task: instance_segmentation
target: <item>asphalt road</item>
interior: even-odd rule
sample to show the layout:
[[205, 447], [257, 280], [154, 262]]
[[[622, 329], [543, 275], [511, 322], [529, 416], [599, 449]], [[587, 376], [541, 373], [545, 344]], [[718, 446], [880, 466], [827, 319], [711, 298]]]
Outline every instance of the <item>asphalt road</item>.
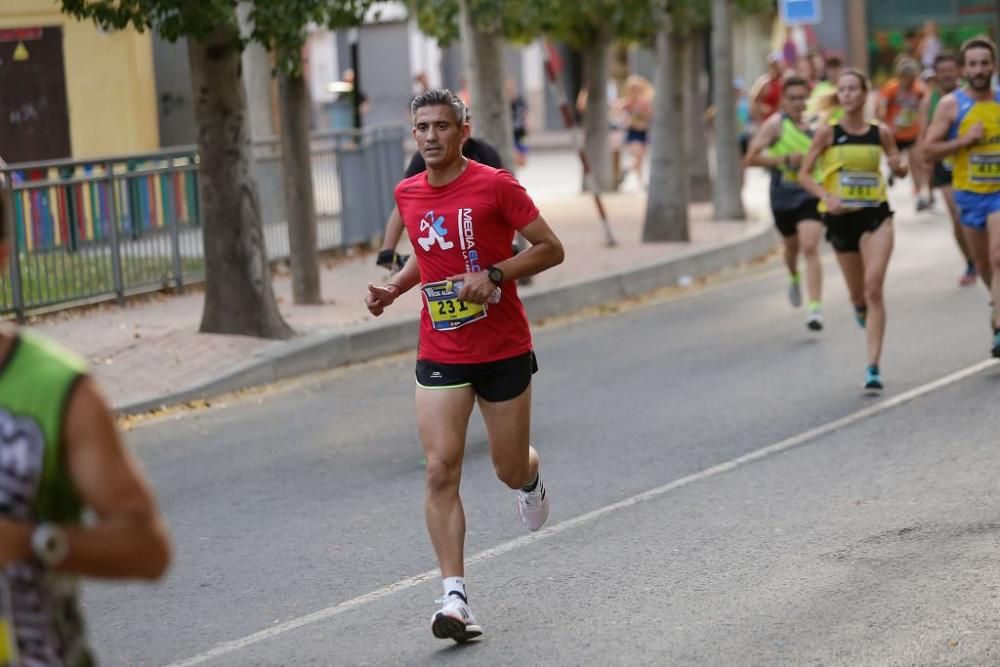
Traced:
[[106, 665], [858, 665], [1000, 664], [1000, 545], [999, 366], [988, 365], [948, 378], [988, 358], [988, 300], [982, 287], [958, 288], [959, 263], [943, 215], [914, 215], [909, 204], [897, 220], [897, 244], [886, 287], [890, 321], [883, 371], [888, 390], [882, 399], [863, 398], [864, 343], [833, 260], [827, 259], [826, 331], [807, 333], [803, 312], [788, 307], [783, 271], [776, 263], [744, 272], [680, 297], [543, 327], [534, 333], [541, 369], [535, 380], [533, 431], [554, 507], [545, 531], [528, 537], [514, 515], [514, 496], [493, 477], [481, 420], [473, 416], [462, 491], [469, 522], [467, 544], [470, 602], [486, 634], [463, 648], [432, 638], [428, 623], [441, 589], [436, 577], [419, 577], [435, 567], [422, 516], [423, 473], [412, 405], [412, 356], [398, 356], [209, 410], [140, 425], [128, 435], [153, 480], [176, 540], [176, 565], [161, 586], [89, 584], [84, 598], [93, 642]]

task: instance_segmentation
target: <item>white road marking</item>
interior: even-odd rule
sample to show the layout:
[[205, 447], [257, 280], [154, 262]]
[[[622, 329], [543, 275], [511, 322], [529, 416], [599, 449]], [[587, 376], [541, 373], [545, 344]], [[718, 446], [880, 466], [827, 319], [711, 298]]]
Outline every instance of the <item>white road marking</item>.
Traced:
[[[728, 472], [747, 464], [791, 449], [940, 389], [947, 387], [997, 364], [997, 359], [988, 359], [865, 408], [838, 419], [738, 457], [641, 493], [475, 554], [466, 560], [466, 565], [471, 566], [596, 520], [609, 514], [659, 497], [672, 491], [713, 476]], [[192, 667], [308, 625], [327, 620], [384, 597], [417, 586], [439, 575], [435, 569], [399, 581], [361, 596], [291, 620], [239, 639], [224, 642], [201, 654], [170, 664], [166, 667]]]

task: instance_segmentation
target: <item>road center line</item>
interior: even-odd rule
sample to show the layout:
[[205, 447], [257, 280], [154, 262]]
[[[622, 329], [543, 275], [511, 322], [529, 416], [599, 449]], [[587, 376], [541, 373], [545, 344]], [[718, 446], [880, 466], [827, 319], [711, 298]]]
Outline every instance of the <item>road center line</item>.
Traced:
[[[713, 476], [728, 472], [744, 465], [791, 449], [878, 414], [959, 382], [997, 364], [996, 359], [988, 359], [835, 420], [730, 460], [559, 523], [544, 529], [479, 552], [466, 560], [466, 565], [471, 566], [513, 551], [536, 542], [596, 520], [614, 512], [654, 499], [672, 491]], [[308, 625], [330, 619], [366, 604], [426, 582], [439, 575], [435, 569], [396, 582], [371, 592], [235, 640], [224, 642], [203, 653], [168, 665], [167, 667], [192, 667]]]

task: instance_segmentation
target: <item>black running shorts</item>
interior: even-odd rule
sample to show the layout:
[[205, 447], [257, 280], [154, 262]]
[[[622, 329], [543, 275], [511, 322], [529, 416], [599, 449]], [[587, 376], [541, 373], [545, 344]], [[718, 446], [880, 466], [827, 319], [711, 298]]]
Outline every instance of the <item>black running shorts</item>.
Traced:
[[875, 232], [893, 213], [887, 203], [883, 202], [880, 206], [871, 208], [863, 208], [839, 215], [823, 214], [823, 222], [827, 228], [826, 238], [832, 245], [836, 252], [843, 253], [860, 252], [859, 242], [862, 235], [867, 232]]
[[520, 396], [529, 386], [533, 374], [539, 369], [533, 351], [522, 355], [485, 363], [467, 364], [446, 364], [419, 358], [416, 363], [416, 381], [419, 387], [430, 389], [445, 389], [471, 386], [477, 395], [486, 401], [499, 402], [510, 400]]
[[952, 171], [947, 169], [941, 162], [935, 162], [934, 164], [932, 178], [932, 188], [938, 188], [951, 186], [953, 181], [953, 176]]
[[811, 199], [797, 208], [783, 211], [772, 210], [776, 226], [782, 236], [787, 237], [795, 236], [797, 232], [797, 227], [799, 223], [805, 220], [821, 221], [821, 216], [817, 208], [819, 202], [815, 199]]

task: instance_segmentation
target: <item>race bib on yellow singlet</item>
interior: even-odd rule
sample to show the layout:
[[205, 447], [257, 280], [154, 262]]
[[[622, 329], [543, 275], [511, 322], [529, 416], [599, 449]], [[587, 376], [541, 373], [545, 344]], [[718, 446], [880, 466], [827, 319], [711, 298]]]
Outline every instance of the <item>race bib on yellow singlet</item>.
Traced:
[[838, 174], [836, 194], [846, 208], [857, 208], [878, 207], [882, 202], [881, 182], [880, 175], [874, 172], [851, 172], [845, 171]]
[[0, 581], [0, 667], [14, 667], [19, 664], [19, 659], [16, 638], [14, 634], [12, 600], [9, 592], [4, 583]]
[[969, 174], [970, 178], [973, 183], [989, 184], [1000, 184], [1000, 153], [994, 146], [991, 151], [983, 150], [978, 151], [974, 148], [970, 153], [969, 158]]
[[488, 313], [486, 306], [461, 300], [457, 296], [464, 283], [460, 281], [453, 282], [446, 280], [425, 284], [422, 288], [427, 304], [427, 309], [434, 329], [440, 331], [451, 331], [486, 317]]

